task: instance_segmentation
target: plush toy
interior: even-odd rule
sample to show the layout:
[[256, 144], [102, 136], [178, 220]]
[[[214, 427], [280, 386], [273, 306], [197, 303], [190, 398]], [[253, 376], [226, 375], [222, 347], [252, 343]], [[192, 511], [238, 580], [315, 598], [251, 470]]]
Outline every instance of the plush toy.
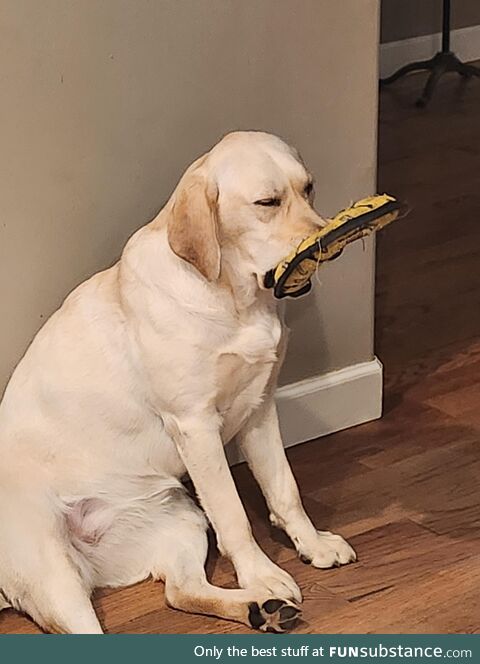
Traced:
[[292, 297], [298, 297], [308, 292], [311, 288], [311, 278], [321, 263], [335, 258], [339, 256], [347, 244], [365, 236], [382, 228], [396, 219], [400, 213], [401, 205], [392, 197], [385, 194], [365, 198], [355, 203], [350, 207], [338, 213], [328, 224], [315, 234], [302, 241], [295, 251], [288, 256], [265, 276], [265, 287], [274, 289], [275, 298]]

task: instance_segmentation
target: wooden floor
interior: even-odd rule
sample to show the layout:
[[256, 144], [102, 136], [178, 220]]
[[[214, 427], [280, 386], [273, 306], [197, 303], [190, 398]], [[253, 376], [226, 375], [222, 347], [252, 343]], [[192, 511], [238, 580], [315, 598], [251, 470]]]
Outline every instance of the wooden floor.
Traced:
[[[385, 414], [382, 420], [291, 449], [289, 456], [303, 491], [306, 506], [318, 527], [337, 530], [349, 538], [359, 554], [358, 564], [323, 572], [302, 564], [284, 537], [267, 526], [265, 505], [245, 466], [236, 467], [235, 475], [259, 541], [267, 552], [296, 578], [304, 593], [304, 620], [296, 631], [338, 633], [361, 632], [480, 632], [480, 82], [471, 81], [465, 91], [455, 79], [445, 79], [429, 110], [420, 111], [410, 106], [422, 83], [418, 75], [382, 94], [380, 129], [380, 188], [407, 200], [412, 208], [410, 217], [383, 234], [378, 243], [377, 316], [377, 352], [386, 366]], [[116, 592], [98, 592], [95, 605], [108, 632], [243, 633], [249, 630], [229, 622], [172, 611], [164, 606], [162, 584], [146, 583]], [[5, 610], [0, 616], [0, 632], [36, 633], [36, 627], [27, 619]], [[212, 556], [208, 569], [215, 583], [232, 586], [234, 578], [229, 564]]]

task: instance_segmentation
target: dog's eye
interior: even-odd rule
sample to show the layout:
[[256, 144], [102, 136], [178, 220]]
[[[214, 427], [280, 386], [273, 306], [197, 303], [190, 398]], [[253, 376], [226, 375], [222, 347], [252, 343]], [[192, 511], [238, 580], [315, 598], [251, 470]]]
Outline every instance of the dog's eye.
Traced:
[[266, 207], [275, 207], [280, 206], [281, 202], [281, 198], [275, 197], [277, 198], [267, 198], [255, 201], [254, 205], [258, 205]]
[[307, 198], [312, 193], [313, 189], [313, 184], [312, 182], [308, 182], [304, 189], [304, 194]]

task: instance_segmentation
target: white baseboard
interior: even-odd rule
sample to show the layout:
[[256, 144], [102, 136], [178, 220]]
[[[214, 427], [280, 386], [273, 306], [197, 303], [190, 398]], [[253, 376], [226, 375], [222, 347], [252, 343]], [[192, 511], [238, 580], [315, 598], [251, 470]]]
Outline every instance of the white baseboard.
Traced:
[[[371, 361], [361, 363], [281, 387], [275, 392], [284, 446], [288, 447], [336, 432], [381, 417], [382, 411], [383, 368], [381, 362], [376, 358]], [[234, 446], [228, 445], [227, 455], [231, 464], [239, 463], [244, 459]]]
[[[441, 32], [435, 34], [381, 44], [380, 49], [379, 65], [381, 77], [389, 76], [402, 66], [410, 62], [432, 58], [441, 48]], [[451, 31], [451, 48], [461, 60], [465, 62], [480, 59], [480, 25]]]
[[382, 415], [382, 365], [376, 357], [371, 361], [358, 364], [282, 387], [277, 390], [276, 397], [284, 445], [288, 447], [378, 418]]

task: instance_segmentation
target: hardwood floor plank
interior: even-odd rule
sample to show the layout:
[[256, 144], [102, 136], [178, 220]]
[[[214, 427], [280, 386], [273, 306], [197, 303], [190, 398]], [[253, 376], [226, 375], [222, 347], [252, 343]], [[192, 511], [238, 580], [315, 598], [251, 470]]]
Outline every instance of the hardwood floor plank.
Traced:
[[[449, 392], [431, 398], [427, 400], [428, 404], [453, 417], [464, 424], [480, 431], [480, 379], [473, 384], [463, 386]], [[480, 364], [475, 368], [479, 370], [478, 376], [480, 377]]]
[[386, 398], [384, 415], [380, 420], [366, 425], [364, 430], [358, 432], [359, 437], [367, 436], [380, 442], [379, 448], [366, 451], [361, 458], [361, 463], [371, 468], [387, 466], [415, 455], [423, 453], [429, 450], [436, 450], [453, 443], [477, 440], [477, 435], [472, 429], [448, 415], [424, 404], [405, 399], [398, 402], [396, 397]]
[[357, 602], [350, 602], [348, 607], [333, 611], [329, 615], [318, 616], [315, 622], [316, 632], [338, 633], [473, 633], [479, 630], [480, 603], [478, 589], [480, 582], [480, 554], [468, 558], [453, 564], [442, 570], [419, 579], [409, 580], [382, 593], [368, 596]]
[[322, 572], [322, 584], [333, 593], [354, 603], [404, 585], [427, 579], [461, 560], [468, 560], [480, 552], [477, 541], [454, 540], [447, 536], [440, 536], [419, 525], [408, 520], [388, 524], [354, 536], [351, 540], [359, 556], [359, 562], [336, 570], [326, 570]]
[[392, 398], [401, 399], [407, 399], [422, 404], [427, 403], [430, 398], [450, 392], [477, 383], [480, 370], [480, 339], [470, 340], [467, 344], [455, 342], [444, 347], [438, 351], [434, 351], [419, 359], [409, 362], [401, 373], [391, 372], [391, 367], [386, 369], [385, 389], [387, 404]]
[[42, 632], [39, 627], [28, 618], [15, 612], [14, 610], [9, 609], [0, 612], [0, 634], [41, 634]]
[[464, 535], [469, 538], [480, 533], [480, 497], [477, 480], [480, 475], [480, 457], [478, 440], [467, 439], [409, 457], [385, 467], [375, 468], [358, 477], [345, 479], [331, 487], [320, 487], [309, 495], [325, 507], [325, 523], [329, 530], [341, 529], [343, 533], [351, 535], [391, 521], [408, 518], [428, 527], [439, 534]]

